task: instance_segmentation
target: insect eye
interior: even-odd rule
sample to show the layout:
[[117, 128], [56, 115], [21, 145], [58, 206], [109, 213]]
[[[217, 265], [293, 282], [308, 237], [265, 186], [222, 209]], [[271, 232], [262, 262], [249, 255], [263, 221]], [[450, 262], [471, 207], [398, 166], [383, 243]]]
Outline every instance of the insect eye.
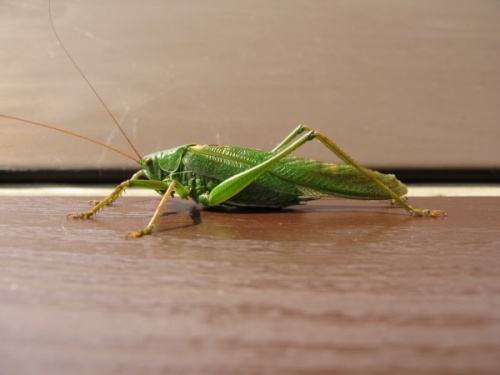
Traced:
[[150, 166], [152, 163], [154, 161], [150, 158], [146, 158], [145, 160], [145, 164], [146, 166]]

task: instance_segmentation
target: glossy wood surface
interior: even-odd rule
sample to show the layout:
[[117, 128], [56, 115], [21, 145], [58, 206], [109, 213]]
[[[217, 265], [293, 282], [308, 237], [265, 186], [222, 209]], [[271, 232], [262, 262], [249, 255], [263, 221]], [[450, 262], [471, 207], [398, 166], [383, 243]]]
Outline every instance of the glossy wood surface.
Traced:
[[448, 210], [446, 219], [415, 219], [383, 202], [357, 202], [345, 200], [326, 200], [278, 212], [246, 211], [193, 212], [190, 202], [175, 200], [169, 205], [154, 235], [136, 240], [125, 238], [125, 232], [146, 225], [159, 198], [122, 198], [91, 221], [66, 220], [66, 212], [87, 209], [87, 198], [27, 197], [0, 197], [0, 374], [155, 374], [166, 373], [203, 374], [263, 373], [302, 374], [318, 373], [433, 374], [498, 374], [500, 345], [500, 265], [499, 198], [414, 198], [414, 205]]

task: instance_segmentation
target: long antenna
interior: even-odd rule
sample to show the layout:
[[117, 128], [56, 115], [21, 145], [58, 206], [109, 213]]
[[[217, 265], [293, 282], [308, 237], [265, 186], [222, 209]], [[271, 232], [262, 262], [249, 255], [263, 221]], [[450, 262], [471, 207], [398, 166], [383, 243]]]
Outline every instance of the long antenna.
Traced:
[[[99, 100], [111, 118], [135, 153], [139, 159], [143, 159], [139, 153], [123, 129], [104, 101], [87, 78], [86, 77], [83, 72], [67, 50], [57, 32], [53, 21], [51, 9], [51, 0], [48, 1], [49, 8], [49, 15], [52, 29], [60, 45], [72, 63], [80, 74]], [[103, 145], [99, 142], [93, 142], [96, 143]]]
[[128, 158], [136, 162], [137, 162], [136, 158], [118, 149], [88, 137], [66, 130], [62, 129], [49, 125], [38, 122], [17, 117], [8, 115], [0, 114], [0, 117], [3, 117], [9, 119], [23, 122], [39, 126], [60, 132], [66, 134], [88, 141], [108, 149]]

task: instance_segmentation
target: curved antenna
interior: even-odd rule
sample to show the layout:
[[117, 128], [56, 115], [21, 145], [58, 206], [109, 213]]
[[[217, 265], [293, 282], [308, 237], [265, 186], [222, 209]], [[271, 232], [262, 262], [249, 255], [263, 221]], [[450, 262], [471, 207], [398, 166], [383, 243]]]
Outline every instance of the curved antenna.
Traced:
[[131, 147], [139, 159], [143, 159], [139, 153], [123, 129], [119, 124], [117, 120], [110, 110], [101, 97], [97, 92], [78, 65], [69, 53], [64, 45], [57, 32], [53, 21], [51, 9], [51, 1], [49, 0], [49, 14], [51, 26], [54, 33], [60, 45], [72, 63], [80, 74], [99, 100], [113, 121], [120, 131], [123, 136]]
[[93, 139], [73, 132], [48, 125], [38, 122], [17, 117], [8, 115], [0, 114], [0, 116], [5, 118], [18, 121], [35, 125], [50, 129], [82, 139], [98, 145], [102, 147], [106, 148], [128, 158], [136, 162], [137, 162], [136, 158], [118, 149]]

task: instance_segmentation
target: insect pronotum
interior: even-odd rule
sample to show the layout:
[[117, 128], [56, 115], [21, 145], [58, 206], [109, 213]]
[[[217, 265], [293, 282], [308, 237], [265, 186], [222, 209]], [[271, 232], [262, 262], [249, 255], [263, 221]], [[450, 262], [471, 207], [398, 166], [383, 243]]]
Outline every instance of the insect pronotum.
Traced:
[[[129, 179], [119, 184], [111, 194], [99, 201], [87, 212], [67, 214], [74, 219], [87, 219], [117, 199], [128, 187], [140, 187], [157, 191], [162, 198], [149, 223], [145, 228], [127, 233], [132, 237], [140, 237], [152, 232], [168, 199], [175, 194], [185, 199], [189, 198], [206, 207], [221, 205], [242, 207], [246, 206], [280, 208], [330, 196], [335, 196], [354, 199], [393, 200], [413, 216], [437, 217], [446, 215], [443, 210], [422, 209], [411, 206], [404, 197], [407, 192], [407, 187], [392, 174], [383, 174], [363, 167], [323, 134], [306, 125], [300, 125], [272, 150], [268, 151], [239, 147], [189, 144], [141, 157], [131, 141], [112, 113], [66, 49], [55, 28], [49, 0], [49, 15], [54, 34], [67, 56], [97, 97], [137, 156], [136, 158], [122, 151], [85, 136], [44, 124], [10, 115], [0, 114], [4, 118], [47, 128], [68, 134], [112, 150], [139, 163], [143, 167]], [[340, 165], [290, 156], [292, 152], [315, 138], [345, 163]]]

